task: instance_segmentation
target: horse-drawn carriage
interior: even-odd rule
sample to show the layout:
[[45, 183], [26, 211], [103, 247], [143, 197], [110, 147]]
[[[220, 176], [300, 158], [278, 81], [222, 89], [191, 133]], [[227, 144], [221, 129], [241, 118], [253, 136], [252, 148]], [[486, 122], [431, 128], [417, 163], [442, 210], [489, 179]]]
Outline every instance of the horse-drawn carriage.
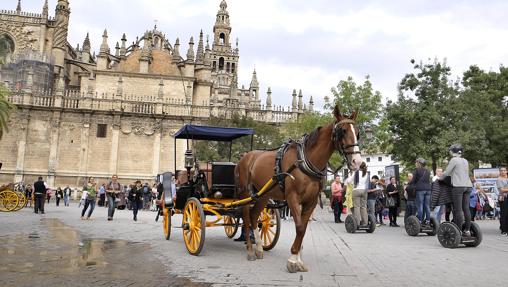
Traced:
[[[185, 154], [185, 170], [175, 174], [168, 172], [161, 175], [161, 180], [163, 188], [163, 194], [160, 201], [164, 235], [166, 239], [170, 240], [173, 214], [182, 214], [182, 220], [181, 227], [183, 231], [184, 241], [189, 253], [197, 256], [202, 250], [205, 241], [206, 227], [224, 227], [226, 235], [230, 238], [234, 237], [238, 229], [241, 225], [240, 220], [242, 207], [251, 204], [252, 199], [239, 200], [235, 180], [235, 163], [231, 162], [232, 141], [245, 136], [251, 136], [251, 149], [254, 130], [242, 128], [229, 128], [205, 126], [186, 125], [174, 134], [175, 142], [175, 160], [176, 158], [176, 139], [187, 139], [187, 150]], [[189, 140], [199, 140], [229, 142], [229, 162], [199, 162], [195, 159], [194, 154], [189, 148]], [[260, 232], [264, 250], [270, 250], [276, 245], [280, 232], [280, 216], [276, 205], [264, 209], [259, 218], [257, 227]]]
[[[315, 130], [296, 141], [290, 139], [284, 142], [278, 150], [264, 151], [251, 151], [243, 155], [237, 164], [229, 162], [217, 162], [198, 166], [189, 147], [185, 154], [185, 165], [187, 177], [175, 187], [171, 181], [172, 173], [163, 173], [163, 188], [162, 211], [165, 237], [169, 240], [171, 233], [171, 215], [181, 212], [184, 241], [189, 252], [197, 256], [203, 248], [206, 227], [224, 226], [227, 236], [232, 237], [240, 225], [246, 234], [247, 260], [263, 259], [263, 251], [273, 248], [277, 242], [280, 232], [280, 219], [278, 208], [287, 204], [293, 217], [296, 232], [295, 239], [291, 247], [291, 255], [287, 261], [288, 272], [304, 272], [308, 270], [301, 257], [302, 243], [310, 217], [318, 201], [318, 195], [327, 172], [327, 163], [334, 152], [339, 151], [350, 170], [357, 170], [362, 162], [358, 141], [359, 131], [356, 125], [357, 112], [344, 116], [336, 105], [333, 112], [333, 121]], [[175, 139], [200, 140], [231, 141], [242, 136], [253, 135], [252, 129], [237, 129], [186, 125], [175, 134]], [[255, 240], [255, 249], [253, 245], [248, 231], [253, 233]], [[242, 225], [237, 219], [242, 214]], [[209, 222], [206, 216], [214, 216]]]

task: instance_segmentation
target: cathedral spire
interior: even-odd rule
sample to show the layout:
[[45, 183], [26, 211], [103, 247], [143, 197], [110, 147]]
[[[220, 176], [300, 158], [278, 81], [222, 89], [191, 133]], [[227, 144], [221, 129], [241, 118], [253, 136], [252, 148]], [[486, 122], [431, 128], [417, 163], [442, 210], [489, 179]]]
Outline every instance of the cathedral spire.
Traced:
[[121, 57], [125, 57], [126, 55], [126, 41], [127, 41], [125, 33], [123, 33], [123, 35], [121, 39], [121, 43], [120, 54]]
[[195, 58], [194, 51], [194, 44], [193, 37], [191, 37], [189, 43], [189, 48], [187, 52], [187, 61], [194, 62]]
[[294, 89], [292, 95], [292, 111], [295, 112], [297, 111], [297, 94], [296, 89]]
[[16, 8], [16, 12], [19, 14], [21, 11], [21, 0], [18, 0], [17, 7]]
[[118, 57], [120, 56], [120, 47], [118, 41], [116, 42], [115, 51], [115, 56]]
[[230, 21], [229, 16], [227, 9], [227, 3], [223, 0], [220, 5], [220, 8], [216, 16], [216, 20], [215, 24], [213, 28], [214, 36], [214, 44], [227, 46], [230, 47], [230, 43], [229, 39], [231, 31]]
[[180, 58], [179, 48], [180, 44], [179, 42], [179, 38], [177, 38], [174, 45], [173, 56], [173, 61], [175, 62], [179, 62], [181, 57]]
[[303, 96], [301, 88], [299, 91], [298, 100], [298, 110], [301, 111], [302, 111], [303, 107]]
[[105, 29], [102, 36], [103, 40], [101, 45], [100, 47], [99, 56], [106, 56], [109, 52], [109, 47], [107, 41], [108, 37], [107, 32], [107, 30]]
[[272, 102], [271, 93], [272, 95], [271, 89], [272, 88], [268, 87], [267, 94], [266, 105], [266, 109], [268, 110], [272, 110]]
[[89, 33], [87, 33], [83, 43], [82, 50], [83, 48], [83, 52], [85, 52], [90, 53], [91, 47], [89, 37]]
[[49, 18], [48, 17], [48, 0], [45, 0], [45, 1], [42, 12], [42, 17], [45, 19]]
[[257, 88], [259, 87], [259, 83], [258, 83], [256, 70], [254, 69], [250, 85], [251, 88]]
[[313, 98], [311, 95], [309, 103], [309, 109], [307, 109], [311, 112], [313, 112], [314, 104]]
[[204, 64], [204, 57], [205, 57], [204, 53], [203, 42], [203, 31], [201, 30], [200, 32], [198, 45], [197, 52], [196, 64]]

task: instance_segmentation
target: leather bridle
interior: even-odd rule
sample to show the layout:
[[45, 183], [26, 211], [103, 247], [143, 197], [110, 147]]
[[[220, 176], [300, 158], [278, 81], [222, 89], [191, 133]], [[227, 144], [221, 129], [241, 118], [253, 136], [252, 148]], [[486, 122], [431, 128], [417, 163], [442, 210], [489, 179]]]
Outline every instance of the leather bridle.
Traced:
[[[347, 162], [349, 167], [351, 163], [349, 161], [348, 156], [355, 154], [362, 154], [359, 150], [355, 152], [354, 147], [359, 147], [358, 138], [356, 143], [347, 145], [342, 145], [342, 140], [344, 136], [343, 126], [349, 124], [355, 125], [353, 124], [357, 123], [352, 119], [347, 118], [340, 121], [335, 121], [334, 126], [332, 132], [331, 140], [333, 143], [335, 150], [339, 151], [343, 158], [343, 164]], [[341, 166], [336, 169], [334, 173], [343, 167]]]

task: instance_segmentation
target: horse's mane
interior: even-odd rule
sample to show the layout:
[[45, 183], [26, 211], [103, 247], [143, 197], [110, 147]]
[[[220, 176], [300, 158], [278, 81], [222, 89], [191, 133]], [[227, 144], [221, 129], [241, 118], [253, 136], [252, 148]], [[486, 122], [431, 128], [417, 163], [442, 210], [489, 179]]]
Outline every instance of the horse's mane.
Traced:
[[307, 139], [307, 141], [306, 145], [309, 147], [313, 146], [317, 141], [319, 132], [322, 127], [320, 126], [312, 131], [309, 135]]

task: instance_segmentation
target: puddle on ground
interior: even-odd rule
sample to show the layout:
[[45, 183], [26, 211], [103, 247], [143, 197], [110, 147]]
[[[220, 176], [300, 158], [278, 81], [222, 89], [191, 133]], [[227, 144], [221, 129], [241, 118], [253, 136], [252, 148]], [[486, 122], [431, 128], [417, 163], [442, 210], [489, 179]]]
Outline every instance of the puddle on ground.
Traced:
[[27, 234], [12, 236], [0, 237], [0, 275], [3, 287], [12, 286], [82, 286], [156, 286], [210, 286], [209, 284], [195, 283], [188, 279], [168, 274], [167, 267], [153, 257], [150, 245], [120, 240], [98, 239], [83, 239], [77, 231], [63, 224], [58, 219], [42, 219], [41, 223], [48, 232], [40, 233], [34, 232]]

